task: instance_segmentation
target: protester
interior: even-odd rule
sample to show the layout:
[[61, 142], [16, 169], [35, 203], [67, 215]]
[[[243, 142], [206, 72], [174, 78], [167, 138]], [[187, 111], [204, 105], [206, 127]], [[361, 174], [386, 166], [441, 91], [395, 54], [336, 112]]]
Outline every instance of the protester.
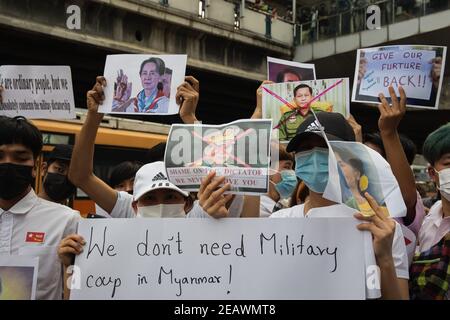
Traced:
[[449, 276], [448, 272], [450, 264], [449, 256], [450, 250], [450, 122], [430, 134], [425, 141], [423, 147], [423, 154], [427, 160], [432, 166], [430, 173], [437, 186], [442, 198], [434, 204], [425, 218], [419, 232], [419, 255], [415, 257], [410, 272], [410, 290], [412, 299], [437, 299], [435, 300], [449, 299]]
[[[95, 140], [98, 128], [104, 115], [98, 112], [98, 106], [104, 99], [103, 86], [106, 86], [106, 81], [104, 77], [97, 77], [97, 81], [92, 90], [87, 93], [87, 101], [88, 111], [86, 119], [82, 129], [76, 140], [69, 175], [70, 179], [92, 199], [96, 204], [113, 217], [134, 217], [135, 213], [131, 205], [132, 201], [132, 196], [126, 192], [115, 190], [93, 174], [93, 160]], [[186, 77], [186, 82], [179, 87], [177, 94], [177, 101], [182, 103], [180, 110], [180, 116], [188, 121], [196, 121], [195, 112], [198, 99], [198, 93], [187, 81], [193, 82], [198, 89], [198, 81], [192, 77]], [[123, 208], [123, 210], [115, 210], [115, 208]], [[165, 169], [163, 173], [165, 176]]]
[[[372, 232], [374, 250], [377, 265], [381, 268], [381, 295], [383, 299], [408, 299], [408, 264], [406, 250], [400, 225], [385, 215], [376, 202], [369, 194], [365, 194], [367, 200], [376, 214], [369, 217], [364, 216], [344, 204], [337, 204], [322, 197], [328, 178], [328, 151], [326, 142], [321, 135], [320, 127], [322, 127], [329, 140], [355, 141], [354, 131], [341, 114], [324, 112], [317, 114], [317, 121], [314, 115], [308, 116], [298, 129], [297, 134], [289, 143], [287, 147], [288, 152], [296, 151], [296, 176], [305, 183], [309, 190], [309, 197], [305, 204], [298, 205], [291, 208], [279, 210], [270, 216], [274, 218], [289, 217], [353, 217], [366, 222], [357, 226], [359, 230]], [[205, 214], [217, 218], [226, 217], [229, 213], [224, 204], [228, 195], [223, 195], [229, 188], [229, 184], [218, 188], [224, 177], [217, 178], [214, 182], [214, 174], [210, 174], [202, 182], [199, 194], [199, 203]], [[369, 298], [376, 297], [376, 293], [367, 288], [367, 294]], [[370, 265], [376, 261], [366, 261], [366, 265]], [[370, 247], [365, 249], [370, 251]]]
[[57, 144], [50, 154], [46, 162], [43, 163], [42, 168], [44, 178], [43, 179], [43, 188], [41, 188], [38, 196], [43, 199], [61, 204], [68, 205], [70, 200], [72, 199], [76, 192], [76, 187], [68, 180], [68, 174], [73, 147], [70, 145]]
[[402, 87], [399, 87], [400, 101], [396, 96], [394, 88], [389, 86], [389, 90], [392, 101], [392, 108], [388, 103], [384, 95], [380, 94], [380, 98], [381, 102], [378, 107], [380, 114], [378, 124], [380, 132], [381, 142], [377, 135], [370, 136], [371, 140], [365, 141], [366, 145], [372, 148], [386, 158], [392, 169], [393, 173], [397, 180], [405, 203], [407, 208], [407, 212], [405, 217], [397, 220], [412, 231], [416, 238], [421, 224], [425, 215], [425, 212], [419, 192], [417, 190], [414, 175], [410, 167], [414, 159], [416, 151], [415, 146], [408, 138], [400, 138], [397, 130], [398, 126], [406, 111], [406, 95]]
[[0, 255], [22, 256], [32, 258], [39, 257], [36, 295], [36, 299], [61, 300], [63, 296], [63, 271], [56, 255], [57, 247], [61, 239], [76, 231], [80, 216], [78, 212], [71, 209], [66, 206], [45, 200], [36, 195], [32, 186], [33, 181], [36, 177], [38, 162], [37, 160], [42, 150], [42, 136], [39, 130], [23, 117], [10, 118], [0, 115], [0, 251]]

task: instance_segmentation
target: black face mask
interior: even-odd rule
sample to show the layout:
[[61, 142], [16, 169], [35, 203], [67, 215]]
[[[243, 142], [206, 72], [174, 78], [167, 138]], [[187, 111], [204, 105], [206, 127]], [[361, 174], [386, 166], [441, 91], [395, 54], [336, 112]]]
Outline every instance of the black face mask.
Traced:
[[18, 196], [24, 192], [30, 185], [34, 179], [32, 175], [33, 166], [21, 165], [10, 163], [2, 163], [0, 166], [0, 199], [10, 200]]
[[47, 173], [44, 183], [44, 188], [49, 198], [56, 202], [60, 202], [74, 195], [76, 191], [76, 187], [69, 181], [66, 175], [55, 173]]

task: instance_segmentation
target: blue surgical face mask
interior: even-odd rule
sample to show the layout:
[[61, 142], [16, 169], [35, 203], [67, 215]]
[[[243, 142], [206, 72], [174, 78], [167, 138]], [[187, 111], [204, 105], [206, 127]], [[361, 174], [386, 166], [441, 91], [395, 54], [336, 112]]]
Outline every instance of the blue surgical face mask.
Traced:
[[281, 199], [286, 199], [290, 197], [294, 191], [297, 185], [297, 178], [294, 170], [282, 170], [284, 171], [280, 171], [281, 179], [282, 179], [279, 183], [275, 184], [275, 188], [278, 193], [279, 194]]
[[318, 193], [323, 193], [325, 189], [328, 182], [328, 149], [322, 148], [314, 148], [307, 151], [297, 153], [295, 157], [296, 163], [295, 174], [296, 172], [297, 177], [304, 181], [307, 187], [312, 191]]

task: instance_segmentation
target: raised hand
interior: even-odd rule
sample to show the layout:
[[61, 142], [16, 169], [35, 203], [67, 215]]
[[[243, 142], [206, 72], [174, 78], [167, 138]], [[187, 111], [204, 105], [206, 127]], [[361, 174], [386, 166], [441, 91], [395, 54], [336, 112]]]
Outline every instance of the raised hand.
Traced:
[[215, 171], [211, 171], [202, 181], [198, 194], [199, 204], [203, 209], [206, 212], [212, 217], [217, 218], [227, 217], [229, 213], [226, 204], [231, 200], [233, 196], [232, 194], [224, 195], [225, 192], [229, 190], [231, 185], [228, 182], [221, 187], [218, 187], [225, 181], [225, 177], [217, 177], [214, 181], [213, 179], [216, 175]]

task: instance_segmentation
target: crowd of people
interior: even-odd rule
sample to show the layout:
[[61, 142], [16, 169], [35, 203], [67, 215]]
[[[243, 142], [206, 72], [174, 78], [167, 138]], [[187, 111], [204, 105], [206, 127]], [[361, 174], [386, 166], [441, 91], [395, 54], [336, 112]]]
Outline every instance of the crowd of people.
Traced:
[[[97, 204], [97, 215], [109, 218], [151, 218], [156, 217], [203, 218], [251, 217], [255, 218], [312, 217], [338, 217], [329, 212], [340, 212], [339, 217], [353, 217], [361, 221], [357, 228], [372, 235], [372, 244], [377, 264], [380, 269], [381, 299], [448, 299], [450, 278], [448, 273], [450, 245], [450, 123], [430, 132], [423, 146], [423, 154], [429, 163], [429, 174], [437, 186], [438, 195], [434, 201], [425, 204], [417, 190], [411, 166], [416, 152], [415, 144], [404, 135], [399, 134], [398, 127], [406, 111], [406, 94], [400, 86], [398, 98], [394, 88], [389, 88], [392, 104], [380, 93], [378, 132], [369, 133], [352, 117], [346, 118], [338, 113], [322, 111], [306, 116], [289, 138], [288, 146], [279, 145], [279, 158], [270, 177], [268, 193], [260, 196], [229, 195], [230, 184], [212, 170], [203, 180], [197, 193], [186, 192], [168, 180], [164, 163], [164, 146], [158, 146], [151, 151], [150, 162], [145, 164], [129, 161], [116, 166], [108, 182], [101, 180], [93, 172], [95, 138], [103, 117], [97, 110], [104, 99], [104, 87], [110, 84], [100, 75], [91, 90], [87, 92], [87, 116], [73, 146], [56, 146], [43, 165], [43, 188], [36, 195], [33, 185], [43, 144], [41, 132], [26, 118], [0, 116], [0, 254], [19, 255], [29, 252], [40, 257], [36, 299], [63, 299], [63, 271], [73, 264], [75, 256], [81, 253], [86, 242], [76, 231], [81, 215], [67, 205], [78, 187]], [[367, 145], [386, 159], [398, 183], [402, 195], [395, 201], [404, 202], [407, 211], [404, 218], [392, 219], [384, 207], [354, 181], [364, 175], [358, 159], [338, 159], [350, 188], [354, 191], [353, 203], [336, 203], [323, 196], [328, 179], [328, 146], [321, 133], [309, 130], [316, 120], [320, 122], [329, 141], [352, 141]], [[180, 105], [179, 114], [183, 122], [191, 124], [197, 122], [196, 111], [200, 93], [199, 83], [193, 76], [187, 76], [184, 83], [177, 88], [176, 101]], [[30, 248], [26, 235], [35, 229], [45, 233], [45, 245]], [[256, 106], [251, 119], [262, 119], [262, 87], [256, 91]], [[413, 243], [413, 250], [407, 250], [405, 234]], [[298, 88], [306, 95], [312, 94], [307, 88]], [[368, 291], [367, 298], [374, 297]]]

